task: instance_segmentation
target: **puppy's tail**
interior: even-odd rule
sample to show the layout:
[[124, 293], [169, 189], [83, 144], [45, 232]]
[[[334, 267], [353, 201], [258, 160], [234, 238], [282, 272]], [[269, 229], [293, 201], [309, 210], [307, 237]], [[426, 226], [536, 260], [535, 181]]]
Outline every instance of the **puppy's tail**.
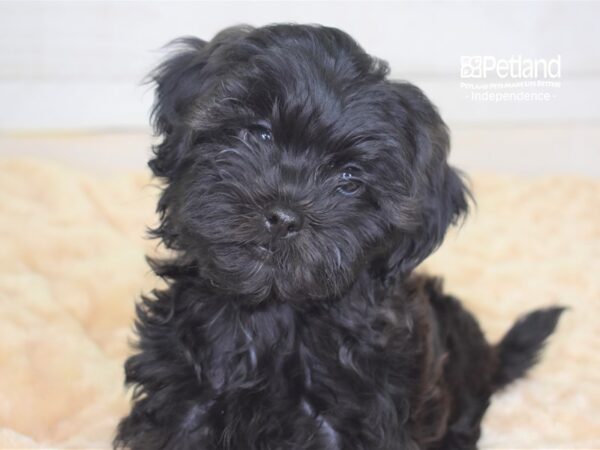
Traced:
[[518, 320], [495, 347], [498, 364], [495, 371], [493, 380], [495, 390], [500, 389], [517, 379], [525, 375], [529, 369], [537, 363], [546, 340], [554, 331], [559, 319], [565, 308], [557, 306], [536, 310], [524, 316]]

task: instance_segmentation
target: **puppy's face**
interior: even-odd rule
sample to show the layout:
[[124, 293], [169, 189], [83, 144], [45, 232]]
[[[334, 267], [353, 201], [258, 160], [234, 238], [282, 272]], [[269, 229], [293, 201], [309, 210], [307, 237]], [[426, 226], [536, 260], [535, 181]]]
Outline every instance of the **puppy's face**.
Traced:
[[448, 225], [466, 210], [465, 189], [456, 173], [447, 164], [448, 138], [445, 126], [428, 100], [414, 86], [386, 81], [387, 64], [366, 55], [350, 37], [336, 29], [309, 26], [278, 25], [260, 29], [236, 28], [223, 31], [209, 43], [193, 39], [181, 41], [183, 48], [158, 68], [153, 77], [157, 84], [155, 126], [163, 138], [150, 165], [156, 174], [168, 182], [158, 207], [164, 218], [157, 233], [205, 278], [219, 288], [255, 303], [273, 297], [287, 302], [340, 296], [365, 269], [374, 277], [410, 270], [438, 245]]

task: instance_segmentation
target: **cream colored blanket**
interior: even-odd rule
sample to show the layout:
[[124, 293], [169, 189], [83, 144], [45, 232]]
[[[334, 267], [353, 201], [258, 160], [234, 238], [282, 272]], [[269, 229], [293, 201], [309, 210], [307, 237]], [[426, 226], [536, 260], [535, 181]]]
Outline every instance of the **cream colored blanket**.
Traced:
[[[142, 173], [109, 178], [93, 176], [50, 162], [0, 159], [0, 448], [108, 448], [119, 417], [126, 413], [128, 399], [123, 384], [123, 362], [128, 352], [134, 301], [142, 291], [147, 291], [157, 283], [144, 262], [144, 253], [153, 252], [156, 243], [143, 240], [146, 225], [152, 225], [156, 190]], [[485, 449], [583, 449], [600, 448], [600, 181], [560, 177], [527, 179], [480, 175], [473, 178], [478, 207], [460, 230], [451, 232], [442, 248], [424, 264], [423, 270], [445, 276], [447, 289], [460, 296], [479, 318], [490, 339], [497, 340], [518, 315], [533, 308], [556, 303], [570, 305], [539, 366], [526, 378], [495, 397], [485, 421], [481, 446]]]

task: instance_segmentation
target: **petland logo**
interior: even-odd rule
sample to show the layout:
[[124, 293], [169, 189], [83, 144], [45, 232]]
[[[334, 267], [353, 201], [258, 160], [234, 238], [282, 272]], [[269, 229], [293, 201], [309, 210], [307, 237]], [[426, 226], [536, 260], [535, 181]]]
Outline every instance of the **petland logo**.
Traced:
[[461, 78], [487, 79], [494, 76], [500, 79], [512, 78], [513, 79], [560, 79], [561, 75], [561, 56], [559, 55], [551, 59], [541, 59], [525, 58], [520, 55], [507, 58], [497, 58], [493, 56], [461, 56]]
[[561, 55], [550, 59], [536, 58], [525, 58], [521, 56], [512, 56], [508, 58], [499, 58], [492, 56], [460, 56], [460, 88], [465, 91], [466, 100], [482, 103], [531, 102], [549, 102], [557, 97], [557, 91], [561, 86]]

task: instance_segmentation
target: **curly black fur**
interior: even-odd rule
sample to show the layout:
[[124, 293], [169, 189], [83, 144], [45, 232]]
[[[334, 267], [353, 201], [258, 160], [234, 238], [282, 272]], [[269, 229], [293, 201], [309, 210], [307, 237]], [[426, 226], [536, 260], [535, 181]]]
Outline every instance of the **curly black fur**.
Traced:
[[440, 281], [415, 275], [411, 271], [440, 244], [448, 227], [466, 214], [469, 194], [458, 173], [446, 163], [450, 136], [436, 109], [419, 89], [407, 83], [387, 80], [388, 64], [365, 53], [348, 35], [336, 29], [319, 26], [275, 25], [261, 28], [237, 27], [226, 29], [209, 42], [190, 37], [176, 41], [177, 51], [152, 74], [157, 90], [153, 115], [155, 128], [162, 138], [149, 167], [166, 183], [158, 207], [162, 223], [152, 232], [174, 253], [171, 260], [150, 261], [155, 272], [168, 281], [168, 287], [142, 299], [137, 308], [137, 353], [126, 362], [126, 382], [135, 387], [132, 411], [119, 425], [114, 447], [138, 450], [167, 449], [341, 449], [474, 449], [482, 416], [494, 390], [523, 375], [535, 360], [545, 338], [552, 332], [562, 309], [540, 310], [517, 324], [496, 348], [488, 344], [473, 317], [454, 299], [442, 293]]

